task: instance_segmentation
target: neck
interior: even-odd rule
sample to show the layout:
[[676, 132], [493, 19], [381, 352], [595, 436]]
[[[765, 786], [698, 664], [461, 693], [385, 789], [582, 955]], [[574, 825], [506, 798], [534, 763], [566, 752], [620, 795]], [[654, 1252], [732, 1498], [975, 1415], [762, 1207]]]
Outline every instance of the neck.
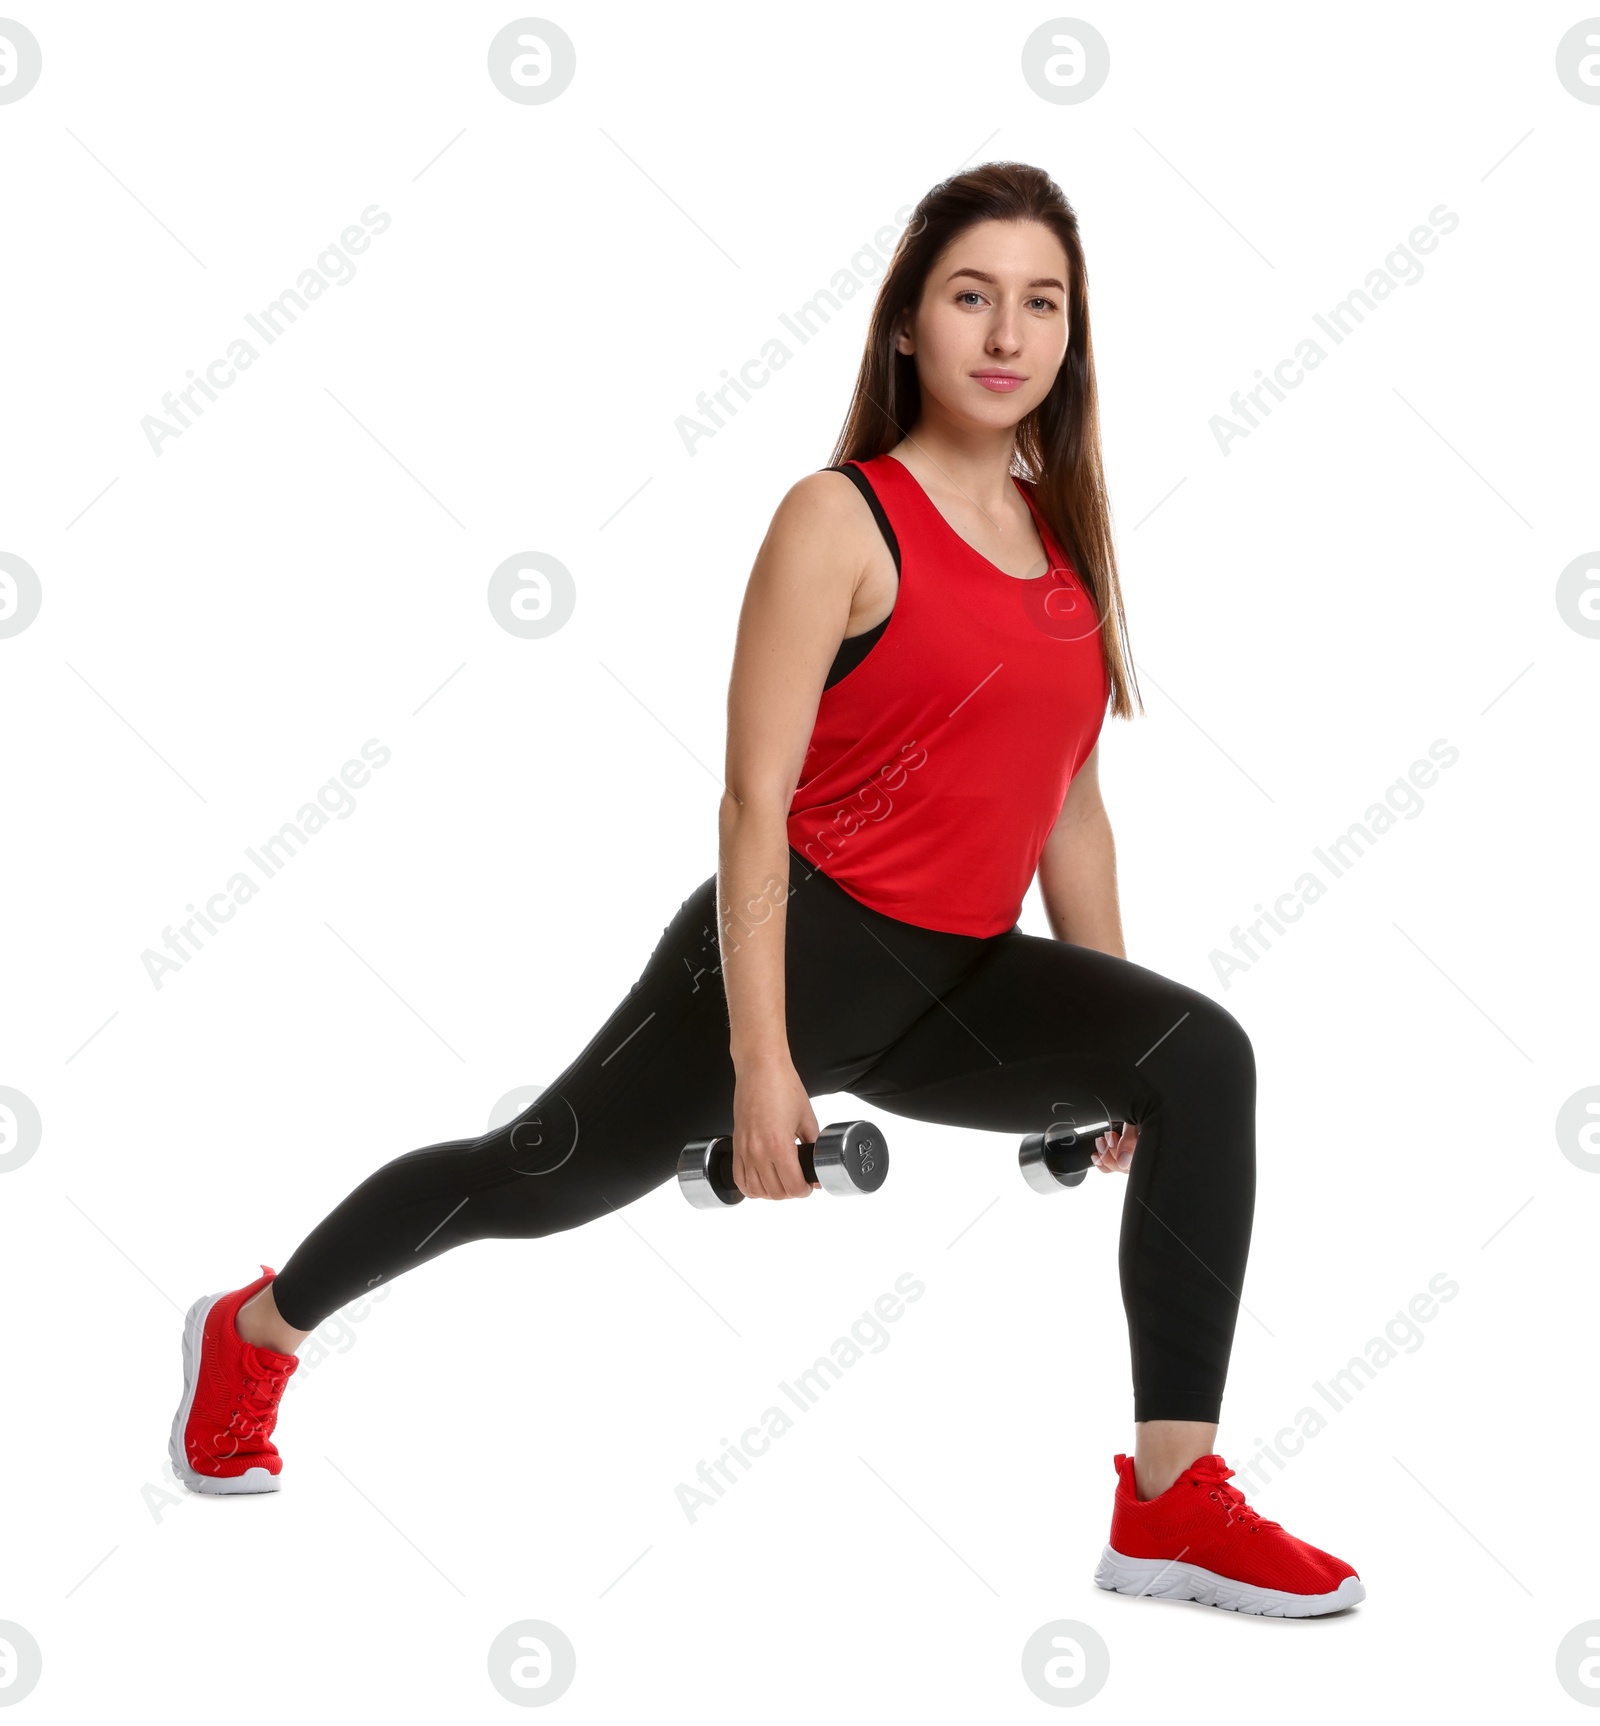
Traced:
[[924, 414], [889, 452], [913, 473], [930, 495], [960, 494], [989, 516], [1007, 509], [1013, 488], [1010, 476], [1015, 455], [1015, 427], [977, 429], [952, 426]]

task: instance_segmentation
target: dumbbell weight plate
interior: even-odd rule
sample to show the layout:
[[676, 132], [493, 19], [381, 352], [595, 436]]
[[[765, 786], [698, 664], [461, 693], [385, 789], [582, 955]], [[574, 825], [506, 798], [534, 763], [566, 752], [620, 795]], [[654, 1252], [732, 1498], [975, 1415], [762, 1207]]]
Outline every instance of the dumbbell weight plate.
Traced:
[[1100, 1119], [1080, 1125], [1064, 1120], [1054, 1122], [1044, 1132], [1025, 1136], [1019, 1151], [1019, 1164], [1024, 1178], [1035, 1191], [1048, 1194], [1081, 1184], [1090, 1166], [1097, 1138], [1114, 1129], [1120, 1131], [1126, 1123], [1109, 1119]]
[[885, 1183], [888, 1167], [888, 1151], [885, 1137], [871, 1122], [859, 1121], [832, 1124], [823, 1131], [814, 1148], [801, 1145], [801, 1165], [807, 1179], [818, 1181], [825, 1190], [837, 1196], [851, 1196], [876, 1192]]
[[745, 1196], [732, 1179], [732, 1138], [729, 1134], [687, 1143], [678, 1160], [677, 1176], [682, 1194], [695, 1208], [720, 1209], [742, 1202]]

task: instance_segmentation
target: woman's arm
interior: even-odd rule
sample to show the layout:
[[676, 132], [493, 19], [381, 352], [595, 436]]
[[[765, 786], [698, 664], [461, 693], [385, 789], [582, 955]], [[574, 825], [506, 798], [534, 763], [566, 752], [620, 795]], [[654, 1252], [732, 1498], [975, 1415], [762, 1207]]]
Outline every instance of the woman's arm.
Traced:
[[1060, 812], [1041, 854], [1037, 875], [1053, 938], [1126, 958], [1117, 889], [1114, 840], [1098, 783], [1098, 741], [1072, 780]]
[[[1098, 741], [1073, 779], [1061, 811], [1042, 852], [1037, 876], [1053, 937], [1126, 959], [1117, 893], [1114, 840], [1098, 784]], [[1104, 1173], [1128, 1172], [1135, 1151], [1139, 1128], [1130, 1120], [1119, 1135], [1115, 1131], [1098, 1136], [1091, 1161]]]
[[755, 560], [742, 607], [729, 686], [725, 791], [719, 809], [718, 898], [723, 980], [728, 1003], [731, 1053], [736, 1071], [734, 1181], [752, 1196], [800, 1196], [811, 1191], [800, 1172], [794, 1137], [814, 1139], [818, 1128], [789, 1053], [785, 1015], [785, 940], [789, 869], [787, 819], [829, 667], [849, 622], [855, 588], [866, 570], [874, 525], [865, 503], [845, 476], [821, 472], [803, 478], [782, 499]]

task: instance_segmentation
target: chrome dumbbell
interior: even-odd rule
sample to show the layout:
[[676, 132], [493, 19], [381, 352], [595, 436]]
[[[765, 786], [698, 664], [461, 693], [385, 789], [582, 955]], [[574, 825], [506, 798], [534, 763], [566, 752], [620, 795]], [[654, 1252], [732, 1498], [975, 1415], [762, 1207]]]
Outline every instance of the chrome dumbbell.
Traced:
[[[877, 1192], [885, 1180], [888, 1167], [887, 1143], [881, 1131], [869, 1121], [855, 1121], [829, 1125], [814, 1144], [798, 1143], [800, 1169], [808, 1183], [817, 1182], [823, 1190], [839, 1197]], [[684, 1197], [697, 1208], [720, 1209], [739, 1203], [745, 1196], [734, 1182], [732, 1171], [733, 1140], [729, 1134], [685, 1144], [678, 1160], [677, 1178]]]
[[1091, 1164], [1096, 1139], [1104, 1133], [1122, 1131], [1127, 1123], [1117, 1118], [1098, 1118], [1087, 1121], [1057, 1120], [1042, 1132], [1024, 1137], [1019, 1152], [1019, 1165], [1024, 1179], [1035, 1191], [1046, 1194], [1081, 1184]]

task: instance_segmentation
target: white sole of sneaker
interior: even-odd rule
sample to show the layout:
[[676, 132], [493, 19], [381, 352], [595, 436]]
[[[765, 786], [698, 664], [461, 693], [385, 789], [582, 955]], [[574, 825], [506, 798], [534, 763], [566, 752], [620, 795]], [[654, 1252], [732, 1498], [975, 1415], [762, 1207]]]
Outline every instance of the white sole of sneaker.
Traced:
[[205, 1322], [211, 1308], [230, 1290], [198, 1298], [186, 1315], [182, 1346], [184, 1389], [169, 1435], [169, 1456], [175, 1476], [192, 1492], [215, 1495], [254, 1493], [280, 1490], [279, 1477], [264, 1467], [252, 1466], [236, 1476], [205, 1476], [196, 1472], [188, 1462], [185, 1450], [184, 1435], [194, 1398]]
[[1107, 1544], [1094, 1576], [1095, 1583], [1103, 1589], [1158, 1598], [1186, 1600], [1247, 1613], [1288, 1617], [1316, 1616], [1341, 1610], [1365, 1599], [1365, 1588], [1357, 1575], [1346, 1576], [1336, 1590], [1320, 1594], [1297, 1594], [1240, 1583], [1199, 1566], [1168, 1560], [1137, 1558], [1121, 1554]]

